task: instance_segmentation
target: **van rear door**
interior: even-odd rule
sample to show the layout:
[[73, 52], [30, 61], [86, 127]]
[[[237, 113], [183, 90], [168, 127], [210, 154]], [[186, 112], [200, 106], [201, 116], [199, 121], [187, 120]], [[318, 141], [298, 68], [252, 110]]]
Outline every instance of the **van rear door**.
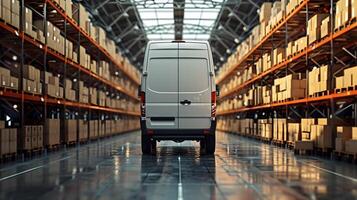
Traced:
[[178, 66], [179, 76], [179, 110], [179, 129], [208, 129], [211, 125], [210, 121], [211, 113], [211, 85], [212, 78], [210, 75], [210, 64], [207, 45], [203, 43], [179, 43], [179, 61]]
[[147, 62], [147, 77], [143, 80], [146, 80], [146, 118], [147, 116], [146, 124], [148, 129], [175, 129], [179, 128], [178, 125], [178, 61], [178, 43], [158, 43], [150, 45], [149, 54]]

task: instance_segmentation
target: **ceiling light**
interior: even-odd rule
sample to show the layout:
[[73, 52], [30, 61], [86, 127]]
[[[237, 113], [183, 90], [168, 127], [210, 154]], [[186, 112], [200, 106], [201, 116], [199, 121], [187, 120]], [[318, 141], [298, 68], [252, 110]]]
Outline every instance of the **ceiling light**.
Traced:
[[15, 109], [19, 108], [18, 107], [17, 104], [14, 104], [13, 107]]
[[257, 9], [257, 13], [259, 14], [260, 13], [260, 9]]
[[107, 32], [111, 32], [112, 31], [112, 27], [111, 26], [107, 26], [106, 29]]
[[247, 26], [244, 26], [243, 29], [245, 32], [249, 29], [248, 28]]
[[223, 28], [223, 26], [221, 25], [217, 28], [220, 30], [224, 29]]
[[77, 79], [75, 78], [74, 77], [73, 82], [77, 82]]
[[16, 55], [13, 55], [12, 58], [15, 62], [18, 58]]
[[237, 45], [239, 43], [239, 39], [235, 38], [234, 41]]
[[115, 75], [118, 76], [119, 74], [118, 70], [117, 72], [116, 70]]
[[52, 10], [51, 13], [57, 13], [57, 11], [56, 10]]
[[220, 57], [220, 60], [223, 61], [224, 61], [224, 57]]
[[227, 49], [226, 52], [227, 54], [231, 54], [231, 50], [229, 49]]
[[228, 15], [228, 17], [232, 17], [234, 15], [231, 11]]
[[133, 28], [136, 30], [139, 30], [138, 24], [137, 26], [136, 24]]

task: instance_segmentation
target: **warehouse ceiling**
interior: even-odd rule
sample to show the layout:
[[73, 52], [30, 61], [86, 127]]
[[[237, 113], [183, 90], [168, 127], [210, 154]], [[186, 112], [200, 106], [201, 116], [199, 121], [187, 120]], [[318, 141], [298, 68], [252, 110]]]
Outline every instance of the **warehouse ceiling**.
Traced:
[[215, 66], [220, 67], [233, 52], [236, 46], [247, 37], [251, 30], [259, 21], [258, 9], [264, 0], [100, 0], [81, 0], [82, 4], [90, 11], [91, 17], [95, 24], [102, 26], [116, 43], [126, 57], [128, 57], [133, 64], [140, 69], [143, 62], [146, 44], [150, 40], [208, 40], [212, 48]]

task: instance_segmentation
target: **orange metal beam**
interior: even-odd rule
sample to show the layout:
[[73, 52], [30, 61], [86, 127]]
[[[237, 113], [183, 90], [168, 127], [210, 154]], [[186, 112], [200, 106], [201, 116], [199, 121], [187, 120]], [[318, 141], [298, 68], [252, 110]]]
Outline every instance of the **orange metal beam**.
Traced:
[[75, 21], [60, 9], [53, 0], [46, 0], [46, 3], [56, 10], [56, 12], [60, 14], [69, 24], [73, 27], [88, 41], [96, 48], [100, 50], [104, 56], [105, 55], [112, 63], [114, 63], [116, 67], [124, 73], [128, 78], [132, 80], [132, 82], [136, 84], [136, 85], [140, 85], [140, 80], [138, 80], [131, 75], [128, 71], [123, 68], [123, 65], [122, 65], [115, 60], [109, 53], [92, 38], [90, 36], [87, 32], [80, 27], [78, 25]]
[[259, 105], [251, 107], [244, 107], [233, 110], [220, 112], [217, 113], [218, 116], [228, 115], [238, 113], [263, 109], [273, 108], [287, 106], [303, 104], [306, 104], [316, 102], [328, 101], [334, 99], [341, 99], [345, 98], [356, 97], [357, 95], [357, 90], [351, 90], [353, 91], [349, 91], [341, 93], [334, 93], [327, 95], [316, 97], [309, 97], [302, 99], [288, 101], [273, 103], [269, 104]]
[[121, 109], [112, 108], [100, 106], [88, 104], [78, 102], [74, 102], [63, 99], [59, 99], [50, 97], [46, 95], [45, 96], [16, 92], [12, 90], [0, 90], [0, 96], [10, 98], [15, 100], [19, 100], [24, 99], [24, 101], [29, 101], [39, 103], [46, 103], [49, 105], [65, 105], [69, 107], [75, 107], [79, 108], [95, 110], [114, 113], [127, 115], [136, 116], [140, 116], [140, 113], [130, 111], [126, 111]]

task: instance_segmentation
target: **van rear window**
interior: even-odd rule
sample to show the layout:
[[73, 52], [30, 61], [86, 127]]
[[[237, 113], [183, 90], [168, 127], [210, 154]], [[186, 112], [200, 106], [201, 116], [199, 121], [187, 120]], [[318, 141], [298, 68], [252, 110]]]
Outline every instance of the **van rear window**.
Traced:
[[209, 87], [209, 79], [208, 62], [206, 59], [200, 58], [180, 58], [179, 61], [179, 80], [180, 82], [179, 87], [179, 91], [182, 92], [201, 92], [207, 90]]
[[153, 58], [149, 60], [148, 70], [148, 76], [147, 81], [148, 89], [149, 89], [156, 92], [177, 92], [178, 88], [178, 70], [177, 66], [178, 64], [178, 60], [173, 58]]

